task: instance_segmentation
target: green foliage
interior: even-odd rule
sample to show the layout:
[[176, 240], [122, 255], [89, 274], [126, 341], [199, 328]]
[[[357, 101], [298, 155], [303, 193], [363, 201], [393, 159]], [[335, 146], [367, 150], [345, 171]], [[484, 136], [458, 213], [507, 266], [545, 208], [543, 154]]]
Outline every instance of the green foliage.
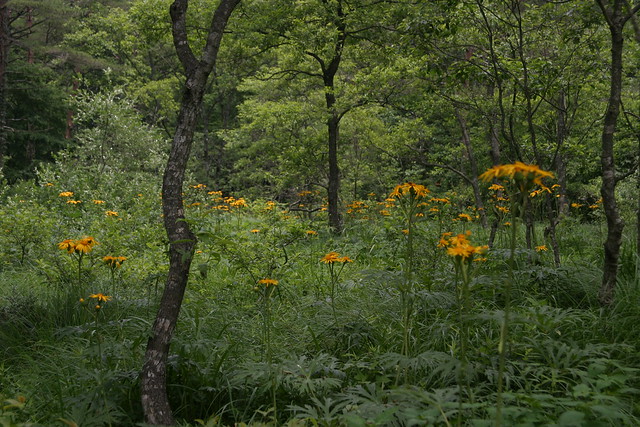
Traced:
[[[186, 214], [200, 241], [169, 363], [169, 394], [173, 407], [184, 424], [230, 425], [234, 423], [295, 425], [450, 424], [459, 419], [480, 425], [493, 424], [500, 329], [504, 302], [505, 250], [495, 246], [486, 256], [487, 260], [470, 266], [469, 299], [462, 315], [452, 260], [437, 244], [443, 230], [474, 229], [474, 242], [486, 235], [473, 223], [462, 223], [457, 216], [463, 203], [452, 195], [448, 204], [429, 202], [444, 209], [418, 218], [413, 225], [413, 288], [406, 293], [406, 235], [400, 209], [373, 197], [349, 208], [344, 235], [331, 236], [321, 215], [310, 217], [276, 202], [237, 198], [194, 184], [185, 188]], [[3, 194], [2, 228], [12, 227], [0, 237], [2, 267], [0, 273], [0, 394], [25, 397], [24, 406], [5, 408], [0, 418], [11, 423], [76, 423], [80, 425], [133, 424], [141, 418], [137, 373], [166, 272], [166, 243], [160, 219], [158, 178], [142, 172], [125, 172], [97, 182], [82, 169], [59, 168], [40, 171], [42, 184], [22, 183]], [[634, 425], [640, 415], [632, 402], [638, 397], [637, 341], [632, 334], [637, 302], [633, 285], [620, 287], [620, 302], [611, 312], [601, 311], [594, 302], [600, 272], [585, 263], [592, 254], [584, 249], [569, 251], [572, 245], [587, 244], [575, 230], [591, 230], [592, 225], [575, 222], [559, 239], [566, 252], [564, 265], [558, 269], [544, 253], [517, 252], [509, 352], [505, 368], [503, 423], [590, 425], [594, 423]], [[61, 240], [91, 235], [100, 243], [84, 256], [79, 277], [77, 259], [57, 247]], [[321, 258], [333, 250], [354, 259], [333, 279]], [[106, 255], [128, 257], [112, 271], [101, 259]], [[270, 295], [260, 291], [260, 278], [278, 279]], [[407, 324], [401, 294], [412, 301], [413, 312]], [[406, 325], [412, 352], [403, 355]], [[94, 294], [110, 295], [96, 310]], [[309, 205], [317, 195], [306, 193], [298, 197]], [[620, 276], [634, 284], [633, 268]], [[459, 386], [460, 378], [469, 378], [469, 388]], [[81, 204], [67, 204], [70, 199], [83, 200]], [[73, 190], [73, 197], [59, 196]]]
[[7, 83], [11, 89], [7, 91], [7, 118], [11, 125], [11, 131], [7, 133], [8, 138], [5, 156], [9, 155], [4, 170], [4, 175], [10, 183], [22, 179], [29, 179], [34, 177], [34, 173], [40, 163], [53, 161], [53, 154], [68, 146], [68, 141], [64, 140], [65, 126], [65, 117], [67, 108], [66, 95], [57, 82], [57, 76], [50, 70], [39, 65], [18, 62], [11, 64], [7, 72], [9, 76]]

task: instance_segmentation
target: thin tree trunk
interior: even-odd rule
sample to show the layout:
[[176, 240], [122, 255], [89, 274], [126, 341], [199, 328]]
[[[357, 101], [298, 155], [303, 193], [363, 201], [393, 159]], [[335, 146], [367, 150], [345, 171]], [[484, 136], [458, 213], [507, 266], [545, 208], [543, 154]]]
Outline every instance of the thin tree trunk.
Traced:
[[[329, 224], [334, 232], [339, 233], [342, 229], [342, 218], [340, 214], [339, 207], [340, 173], [338, 162], [338, 156], [339, 118], [335, 112], [332, 112], [327, 120], [328, 140], [328, 204]], [[335, 102], [335, 97], [331, 94], [327, 94], [327, 107], [330, 112]]]
[[202, 58], [197, 59], [191, 50], [187, 37], [186, 14], [188, 0], [175, 0], [170, 9], [173, 24], [172, 29], [175, 49], [186, 73], [186, 80], [183, 92], [180, 111], [170, 154], [164, 174], [162, 194], [164, 224], [170, 243], [169, 255], [170, 263], [167, 279], [157, 315], [149, 338], [141, 376], [141, 399], [145, 420], [148, 424], [159, 425], [176, 425], [167, 394], [166, 373], [169, 347], [177, 322], [188, 279], [189, 271], [197, 240], [184, 219], [184, 211], [182, 194], [185, 172], [207, 80], [214, 67], [225, 26], [233, 10], [240, 0], [222, 0], [213, 16]]
[[[560, 190], [558, 199], [553, 194], [545, 193], [545, 202], [549, 223], [545, 230], [545, 234], [550, 240], [554, 257], [554, 262], [556, 266], [560, 266], [560, 251], [559, 244], [557, 240], [556, 229], [561, 217], [565, 212], [563, 206], [567, 205], [563, 189], [563, 184], [566, 188], [566, 166], [563, 153], [567, 133], [566, 122], [566, 99], [564, 90], [561, 90], [558, 99], [558, 108], [556, 140], [556, 153], [554, 161], [555, 169], [557, 173], [557, 178], [560, 183]], [[553, 202], [557, 199], [557, 203]]]
[[455, 114], [461, 128], [462, 134], [462, 141], [465, 147], [471, 170], [471, 183], [474, 194], [476, 208], [480, 216], [482, 227], [485, 228], [488, 226], [484, 204], [481, 196], [478, 178], [478, 169], [475, 156], [471, 142], [465, 117], [462, 114], [456, 107], [455, 110]]
[[8, 58], [10, 45], [9, 11], [7, 5], [7, 0], [0, 0], [0, 173], [4, 166], [8, 141], [7, 130], [7, 107], [6, 92], [7, 86], [6, 71], [8, 63]]
[[[497, 119], [492, 112], [489, 119], [489, 131], [490, 153], [492, 164], [492, 166], [496, 166], [500, 164], [501, 152], [498, 131], [496, 124]], [[492, 222], [488, 244], [489, 248], [493, 246], [499, 225], [497, 216]], [[488, 95], [493, 97], [494, 88], [489, 86]]]
[[622, 15], [624, 0], [615, 0], [612, 10], [601, 0], [596, 0], [609, 26], [611, 38], [610, 91], [607, 110], [604, 119], [604, 125], [602, 135], [601, 163], [602, 173], [602, 183], [601, 192], [607, 224], [607, 237], [604, 244], [604, 254], [603, 277], [599, 295], [600, 302], [604, 305], [609, 305], [613, 302], [618, 270], [619, 259], [624, 223], [620, 215], [615, 195], [616, 181], [616, 174], [614, 151], [614, 139], [621, 100], [622, 78], [623, 29], [626, 22], [637, 9], [635, 8], [631, 15], [626, 16]]

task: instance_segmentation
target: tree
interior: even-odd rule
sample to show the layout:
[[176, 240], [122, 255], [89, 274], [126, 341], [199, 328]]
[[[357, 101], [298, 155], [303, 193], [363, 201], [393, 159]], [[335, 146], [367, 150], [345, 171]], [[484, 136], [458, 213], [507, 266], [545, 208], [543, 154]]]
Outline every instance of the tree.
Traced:
[[141, 397], [145, 421], [152, 424], [167, 425], [175, 424], [166, 389], [166, 372], [169, 347], [176, 325], [188, 279], [189, 270], [196, 243], [196, 238], [185, 221], [182, 194], [185, 172], [202, 101], [208, 78], [214, 69], [224, 30], [231, 15], [240, 0], [221, 0], [211, 20], [201, 57], [197, 58], [192, 50], [187, 31], [187, 14], [188, 0], [175, 0], [170, 9], [172, 24], [172, 33], [176, 52], [186, 74], [178, 119], [169, 157], [163, 178], [162, 202], [165, 228], [169, 239], [170, 247], [169, 251], [170, 265], [164, 291], [148, 343], [141, 375]]
[[640, 9], [640, 3], [629, 10], [625, 10], [629, 4], [624, 0], [615, 0], [611, 1], [595, 0], [609, 28], [611, 37], [610, 80], [610, 90], [602, 135], [601, 155], [602, 181], [601, 193], [607, 224], [607, 237], [604, 244], [604, 255], [603, 276], [599, 296], [600, 302], [604, 305], [610, 305], [613, 301], [617, 275], [624, 223], [618, 208], [615, 192], [617, 182], [614, 151], [614, 140], [620, 108], [622, 90], [623, 48], [624, 37], [623, 30], [627, 21]]

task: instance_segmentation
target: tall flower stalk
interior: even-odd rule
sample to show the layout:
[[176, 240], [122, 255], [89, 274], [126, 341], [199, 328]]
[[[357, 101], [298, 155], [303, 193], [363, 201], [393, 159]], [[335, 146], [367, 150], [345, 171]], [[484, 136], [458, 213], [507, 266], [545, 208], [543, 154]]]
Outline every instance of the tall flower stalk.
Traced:
[[415, 223], [422, 201], [430, 192], [425, 186], [411, 182], [407, 182], [396, 186], [389, 196], [398, 200], [400, 209], [402, 213], [406, 237], [404, 276], [404, 281], [400, 288], [403, 334], [401, 354], [405, 356], [409, 356], [411, 352], [411, 324], [414, 307], [413, 306], [414, 243], [415, 227]]
[[[350, 263], [354, 261], [346, 256], [340, 256], [340, 254], [332, 251], [328, 253], [320, 259], [320, 262], [328, 265], [330, 274], [330, 299], [334, 320], [337, 320], [337, 317], [335, 307], [335, 302], [336, 290], [339, 276], [346, 263]], [[336, 269], [336, 264], [340, 264], [340, 268]]]
[[462, 417], [462, 390], [463, 384], [466, 389], [467, 395], [471, 396], [470, 379], [468, 373], [468, 359], [467, 352], [469, 345], [469, 328], [468, 315], [471, 311], [470, 296], [471, 268], [474, 255], [484, 253], [488, 248], [488, 246], [473, 246], [469, 240], [470, 230], [464, 233], [453, 236], [453, 233], [444, 233], [441, 238], [438, 247], [447, 247], [447, 254], [452, 257], [455, 270], [455, 278], [456, 292], [458, 303], [458, 315], [460, 330], [459, 338], [460, 360], [460, 367], [458, 371], [458, 386], [460, 390], [459, 409], [459, 417]]
[[511, 306], [511, 296], [514, 279], [516, 242], [518, 225], [522, 220], [528, 204], [528, 198], [533, 187], [537, 185], [546, 188], [542, 182], [543, 178], [553, 178], [553, 173], [542, 170], [537, 166], [516, 162], [512, 164], [495, 166], [480, 175], [480, 179], [485, 182], [501, 179], [510, 190], [511, 212], [511, 230], [509, 262], [509, 274], [505, 281], [504, 288], [504, 313], [500, 331], [500, 339], [498, 347], [499, 360], [498, 365], [496, 412], [496, 426], [502, 426], [502, 419], [504, 376], [509, 338], [509, 329]]
[[125, 260], [127, 260], [127, 257], [121, 256], [106, 256], [101, 259], [110, 269], [110, 277], [112, 289], [112, 294], [116, 295], [115, 294], [116, 282], [115, 278], [116, 270], [120, 268]]
[[97, 357], [98, 361], [102, 361], [102, 347], [101, 345], [102, 339], [99, 332], [99, 322], [100, 314], [104, 307], [104, 304], [112, 300], [112, 297], [101, 293], [98, 293], [89, 295], [89, 301], [82, 298], [80, 299], [80, 303], [84, 303], [86, 308], [90, 311], [94, 320], [94, 330], [90, 337], [91, 341], [95, 336], [97, 348]]
[[277, 421], [277, 402], [276, 377], [273, 368], [273, 359], [271, 338], [272, 320], [271, 300], [279, 282], [278, 280], [270, 278], [264, 278], [259, 280], [253, 290], [258, 292], [262, 301], [263, 315], [263, 339], [265, 359], [267, 367], [267, 373], [270, 381], [272, 397], [272, 402], [274, 414], [274, 421]]
[[84, 256], [91, 251], [95, 245], [100, 244], [92, 237], [88, 236], [78, 240], [66, 239], [58, 244], [58, 248], [62, 250], [66, 250], [68, 254], [76, 257], [78, 266], [77, 271], [77, 285], [78, 291], [81, 287], [82, 281], [82, 264]]

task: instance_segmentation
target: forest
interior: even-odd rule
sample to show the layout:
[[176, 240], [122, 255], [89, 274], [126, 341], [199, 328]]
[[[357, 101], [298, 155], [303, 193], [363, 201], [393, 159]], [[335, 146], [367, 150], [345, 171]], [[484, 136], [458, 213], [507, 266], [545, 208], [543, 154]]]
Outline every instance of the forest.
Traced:
[[629, 0], [0, 0], [0, 426], [51, 426], [640, 426], [640, 1]]

